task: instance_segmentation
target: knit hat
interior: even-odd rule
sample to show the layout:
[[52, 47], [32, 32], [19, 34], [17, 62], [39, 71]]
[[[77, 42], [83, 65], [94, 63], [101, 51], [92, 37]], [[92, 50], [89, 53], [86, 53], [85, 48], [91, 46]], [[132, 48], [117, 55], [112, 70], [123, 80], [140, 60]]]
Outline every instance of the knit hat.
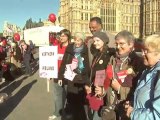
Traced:
[[93, 36], [94, 37], [96, 37], [102, 40], [103, 42], [108, 44], [109, 40], [109, 38], [105, 32], [98, 31], [94, 33]]
[[74, 35], [74, 37], [78, 38], [82, 40], [84, 42], [86, 38], [84, 33], [82, 32], [76, 32]]

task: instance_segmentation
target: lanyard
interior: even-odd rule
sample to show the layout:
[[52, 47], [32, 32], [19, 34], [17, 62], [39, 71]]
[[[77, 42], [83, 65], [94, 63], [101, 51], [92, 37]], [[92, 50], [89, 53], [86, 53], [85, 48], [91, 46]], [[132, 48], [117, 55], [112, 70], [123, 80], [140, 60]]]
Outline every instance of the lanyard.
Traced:
[[97, 62], [101, 59], [103, 53], [100, 53], [102, 54], [98, 57], [100, 58], [96, 57], [96, 58], [91, 66], [91, 68], [93, 68]]
[[[94, 69], [92, 69], [95, 65], [101, 58], [103, 54], [102, 52], [101, 54], [98, 58], [97, 56], [96, 58], [91, 66], [91, 72], [90, 77], [90, 81], [92, 81], [91, 78], [92, 76], [92, 70]], [[93, 82], [91, 82], [91, 85], [89, 86], [93, 85]]]
[[122, 62], [120, 66], [120, 70], [122, 70], [122, 67], [124, 63], [128, 58], [128, 55]]

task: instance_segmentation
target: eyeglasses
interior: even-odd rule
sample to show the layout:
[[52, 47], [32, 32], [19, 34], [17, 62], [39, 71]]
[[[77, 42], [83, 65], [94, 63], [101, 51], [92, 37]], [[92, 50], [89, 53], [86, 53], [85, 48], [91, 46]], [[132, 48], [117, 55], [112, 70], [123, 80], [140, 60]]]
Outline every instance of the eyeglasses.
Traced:
[[122, 47], [126, 44], [128, 43], [121, 42], [119, 43], [115, 43], [115, 46], [118, 47], [118, 46]]

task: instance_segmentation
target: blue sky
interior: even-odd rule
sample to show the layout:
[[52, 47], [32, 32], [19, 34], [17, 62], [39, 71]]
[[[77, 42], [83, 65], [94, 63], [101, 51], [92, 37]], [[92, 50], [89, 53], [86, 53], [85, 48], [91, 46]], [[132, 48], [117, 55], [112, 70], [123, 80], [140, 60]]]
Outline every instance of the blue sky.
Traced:
[[48, 19], [49, 14], [51, 13], [58, 14], [59, 6], [60, 3], [59, 0], [1, 0], [0, 13], [0, 32], [2, 32], [3, 26], [3, 24], [5, 20], [11, 23], [15, 24], [22, 28], [25, 24], [27, 19], [32, 18], [32, 21], [36, 21], [38, 22], [40, 17], [43, 20]]

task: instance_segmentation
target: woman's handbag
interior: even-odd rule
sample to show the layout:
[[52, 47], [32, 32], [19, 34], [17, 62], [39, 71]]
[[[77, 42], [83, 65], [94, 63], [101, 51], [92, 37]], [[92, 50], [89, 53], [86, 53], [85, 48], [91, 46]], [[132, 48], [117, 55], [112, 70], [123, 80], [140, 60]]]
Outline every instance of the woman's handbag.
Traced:
[[111, 106], [103, 106], [101, 110], [101, 114], [100, 112], [102, 120], [116, 120], [116, 114], [114, 110]]
[[102, 105], [103, 107], [104, 102], [102, 98], [99, 98], [94, 95], [90, 94], [89, 94], [85, 97], [88, 99], [89, 103], [89, 107], [94, 110], [97, 111], [99, 110]]
[[[102, 120], [116, 120], [116, 111], [115, 111], [117, 108], [116, 104], [117, 106], [117, 97], [116, 94], [113, 101], [111, 105], [111, 103], [107, 103], [107, 105], [103, 106], [100, 111], [100, 113]], [[109, 98], [106, 99], [109, 100], [110, 100], [112, 95], [110, 94], [112, 90], [109, 88], [107, 92], [107, 94]]]

